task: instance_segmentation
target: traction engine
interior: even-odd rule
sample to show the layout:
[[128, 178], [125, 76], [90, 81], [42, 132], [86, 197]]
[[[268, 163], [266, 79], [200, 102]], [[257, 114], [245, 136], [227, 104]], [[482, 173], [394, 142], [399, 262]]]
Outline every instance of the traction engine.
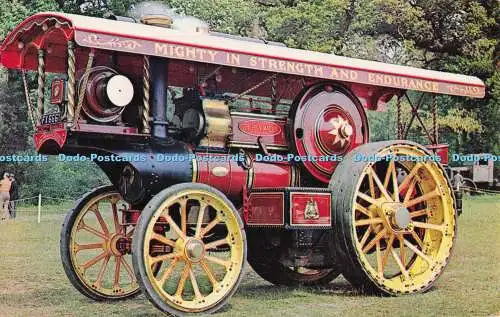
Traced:
[[[137, 18], [115, 17], [108, 20], [56, 13], [41, 13], [27, 19], [5, 39], [0, 57], [3, 66], [38, 71], [38, 98], [35, 106], [27, 102], [35, 124], [35, 147], [42, 153], [91, 158], [108, 175], [111, 185], [94, 189], [79, 200], [76, 207], [67, 214], [61, 233], [61, 253], [64, 269], [72, 284], [83, 294], [96, 300], [124, 299], [143, 292], [158, 309], [174, 315], [217, 311], [237, 289], [247, 261], [257, 274], [271, 283], [285, 285], [325, 285], [341, 274], [363, 291], [394, 295], [428, 290], [446, 266], [456, 233], [456, 202], [446, 174], [439, 160], [423, 160], [437, 155], [414, 142], [400, 140], [370, 143], [365, 109], [380, 110], [392, 97], [399, 101], [409, 89], [481, 97], [485, 85], [470, 77], [417, 70], [398, 66], [392, 70], [382, 64], [290, 49], [279, 43], [209, 32], [206, 23], [190, 17], [145, 14]], [[50, 89], [50, 101], [44, 98], [46, 89]]]

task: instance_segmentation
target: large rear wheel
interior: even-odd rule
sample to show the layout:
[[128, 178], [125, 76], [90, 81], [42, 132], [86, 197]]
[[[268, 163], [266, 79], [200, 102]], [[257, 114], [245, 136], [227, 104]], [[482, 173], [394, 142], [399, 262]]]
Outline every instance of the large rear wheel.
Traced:
[[333, 206], [335, 213], [335, 221], [334, 228], [338, 228], [336, 239], [340, 254], [343, 258], [344, 276], [354, 285], [366, 291], [394, 295], [407, 293], [422, 292], [430, 288], [443, 271], [448, 261], [456, 234], [456, 216], [451, 187], [442, 167], [437, 163], [430, 160], [429, 153], [419, 145], [406, 141], [388, 141], [362, 145], [347, 155], [334, 174], [330, 183], [333, 194]]
[[[207, 185], [192, 183], [173, 185], [157, 194], [143, 210], [134, 235], [133, 250], [133, 259], [135, 274], [144, 293], [153, 304], [162, 311], [178, 316], [202, 312], [215, 312], [223, 306], [236, 290], [240, 282], [246, 258], [246, 240], [241, 219], [231, 202], [219, 191]], [[158, 273], [154, 272], [154, 265], [160, 265]]]

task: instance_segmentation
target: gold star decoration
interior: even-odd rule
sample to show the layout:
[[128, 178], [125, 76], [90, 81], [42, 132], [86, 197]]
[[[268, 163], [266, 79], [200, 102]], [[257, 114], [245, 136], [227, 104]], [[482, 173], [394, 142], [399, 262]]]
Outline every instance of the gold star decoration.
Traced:
[[341, 129], [348, 126], [352, 129], [349, 124], [347, 120], [342, 118], [343, 117], [339, 116], [338, 117], [330, 119], [329, 121], [333, 126], [333, 127], [328, 133], [333, 135], [334, 139], [332, 145], [336, 145], [338, 142], [342, 148], [348, 140], [350, 135], [346, 136], [342, 136], [341, 133]]

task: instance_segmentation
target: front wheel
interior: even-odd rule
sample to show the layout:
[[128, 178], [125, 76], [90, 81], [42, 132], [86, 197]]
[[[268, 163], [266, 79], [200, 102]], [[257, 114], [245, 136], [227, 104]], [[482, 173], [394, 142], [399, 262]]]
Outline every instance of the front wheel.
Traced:
[[362, 145], [348, 154], [334, 173], [330, 185], [332, 191], [335, 220], [334, 227], [338, 228], [336, 242], [343, 261], [344, 275], [353, 285], [366, 291], [394, 295], [409, 293], [422, 292], [430, 288], [443, 271], [448, 262], [456, 234], [456, 215], [451, 187], [442, 167], [437, 163], [430, 160], [431, 154], [417, 144], [406, 141], [388, 141]]
[[[139, 220], [133, 240], [133, 267], [141, 288], [150, 301], [161, 310], [176, 316], [182, 316], [190, 313], [215, 312], [223, 306], [236, 290], [240, 282], [246, 258], [246, 239], [242, 221], [234, 206], [221, 192], [207, 185], [192, 183], [185, 183], [172, 186], [157, 194], [144, 209]], [[154, 273], [154, 265], [160, 265], [158, 272]]]

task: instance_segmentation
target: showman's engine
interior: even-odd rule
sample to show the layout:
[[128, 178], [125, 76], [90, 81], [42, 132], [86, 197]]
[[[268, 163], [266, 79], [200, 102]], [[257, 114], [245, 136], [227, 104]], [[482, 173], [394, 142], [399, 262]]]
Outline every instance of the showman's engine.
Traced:
[[[34, 144], [39, 153], [93, 158], [112, 183], [95, 189], [81, 198], [67, 216], [61, 232], [61, 256], [66, 274], [78, 291], [95, 300], [122, 299], [136, 295], [140, 290], [160, 309], [173, 315], [216, 312], [230, 297], [238, 286], [246, 259], [260, 276], [276, 285], [327, 284], [341, 273], [357, 288], [392, 295], [421, 292], [431, 287], [446, 265], [456, 234], [456, 211], [459, 206], [441, 163], [399, 159], [406, 157], [433, 157], [427, 149], [413, 142], [398, 140], [370, 143], [366, 109], [381, 110], [392, 97], [399, 108], [407, 90], [474, 97], [484, 97], [484, 83], [474, 77], [411, 68], [288, 48], [281, 43], [209, 31], [209, 24], [193, 17], [187, 17], [154, 2], [137, 4], [127, 17], [111, 15], [104, 19], [52, 12], [33, 15], [7, 36], [0, 50], [0, 63], [8, 68], [37, 71], [37, 102], [32, 104], [28, 76], [24, 76], [28, 112], [34, 123]], [[418, 107], [407, 94], [414, 115], [406, 126], [397, 112], [398, 137], [403, 138], [413, 121], [420, 121]], [[437, 144], [437, 121], [434, 117], [432, 148], [440, 157], [447, 158], [446, 145]], [[258, 37], [265, 32], [257, 27], [247, 31]]]

